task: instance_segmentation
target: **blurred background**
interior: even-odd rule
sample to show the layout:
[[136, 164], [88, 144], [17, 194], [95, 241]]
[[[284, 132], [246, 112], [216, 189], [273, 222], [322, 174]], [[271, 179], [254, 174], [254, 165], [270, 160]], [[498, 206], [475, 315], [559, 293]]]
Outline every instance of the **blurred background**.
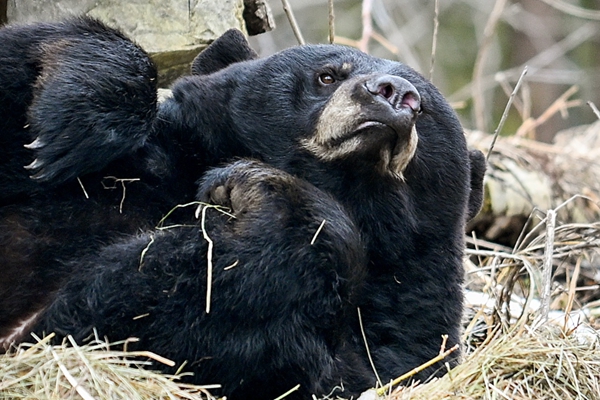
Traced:
[[[524, 67], [529, 67], [502, 134], [515, 134], [549, 143], [561, 129], [592, 122], [598, 119], [587, 102], [600, 103], [600, 0], [334, 0], [335, 42], [356, 46], [374, 55], [404, 62], [433, 80], [456, 109], [466, 128], [489, 132], [495, 130], [511, 93]], [[246, 10], [265, 2], [272, 11], [276, 26], [272, 31], [250, 37], [253, 46], [263, 57], [298, 43], [281, 4], [288, 1], [307, 43], [328, 43], [329, 21], [328, 0], [127, 0], [0, 0], [0, 23], [59, 19], [71, 14], [87, 13], [122, 29], [151, 53], [157, 62], [167, 83], [189, 70], [189, 60], [208, 43], [229, 27], [248, 26]], [[530, 118], [529, 125], [522, 126]]]
[[[600, 104], [600, 0], [519, 0], [441, 0], [437, 2], [438, 13], [436, 18], [436, 0], [334, 0], [336, 42], [350, 44], [361, 39], [363, 28], [362, 17], [365, 4], [371, 16], [373, 33], [368, 42], [368, 53], [405, 62], [429, 78], [432, 64], [432, 49], [436, 19], [438, 24], [432, 79], [458, 112], [466, 128], [494, 132], [511, 92], [523, 69], [527, 64], [528, 72], [518, 97], [503, 130], [506, 134], [515, 133], [525, 119], [539, 117], [564, 93], [576, 84], [578, 90], [569, 98], [582, 100], [569, 110], [555, 113], [527, 136], [549, 142], [556, 132], [566, 127], [588, 123], [597, 119], [586, 101]], [[325, 44], [328, 40], [328, 0], [288, 0], [306, 42]], [[297, 43], [280, 1], [269, 0], [277, 26], [275, 30], [253, 37], [252, 42], [261, 55], [267, 55]]]

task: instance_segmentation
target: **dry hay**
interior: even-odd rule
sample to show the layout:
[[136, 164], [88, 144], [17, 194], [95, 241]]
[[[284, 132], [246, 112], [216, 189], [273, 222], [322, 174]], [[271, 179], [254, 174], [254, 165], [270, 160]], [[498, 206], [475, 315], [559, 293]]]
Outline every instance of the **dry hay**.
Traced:
[[596, 345], [581, 341], [573, 335], [565, 337], [552, 329], [532, 331], [525, 329], [517, 333], [500, 335], [468, 356], [464, 363], [450, 371], [442, 378], [426, 384], [397, 389], [389, 398], [397, 400], [419, 399], [423, 400], [452, 399], [544, 399], [548, 400], [585, 399], [597, 399], [600, 394], [599, 378], [600, 374], [600, 351]]
[[[535, 399], [543, 400], [584, 399], [600, 399], [600, 334], [598, 330], [600, 311], [598, 297], [598, 266], [600, 262], [600, 223], [582, 224], [561, 224], [550, 218], [559, 210], [553, 209], [546, 214], [534, 213], [532, 219], [540, 217], [539, 224], [512, 249], [473, 240], [474, 246], [466, 251], [472, 257], [468, 262], [469, 287], [475, 289], [468, 292], [467, 301], [472, 317], [465, 332], [467, 354], [463, 363], [450, 371], [443, 377], [423, 384], [389, 389], [383, 397], [395, 400], [420, 399], [434, 400], [449, 399]], [[596, 284], [590, 285], [592, 275]]]
[[9, 354], [0, 356], [0, 399], [58, 399], [62, 400], [123, 399], [133, 400], [162, 399], [184, 399], [189, 400], [212, 399], [207, 392], [208, 387], [193, 386], [177, 382], [178, 376], [170, 376], [142, 368], [153, 362], [171, 364], [172, 362], [149, 352], [114, 351], [117, 346], [127, 347], [127, 342], [116, 343], [112, 345], [99, 341], [83, 346], [78, 346], [72, 341], [68, 344], [52, 346], [47, 343], [53, 336], [49, 336], [35, 344], [24, 344]]
[[[466, 250], [470, 258], [467, 262], [469, 282], [467, 301], [472, 316], [465, 331], [466, 356], [464, 362], [439, 379], [408, 387], [392, 385], [378, 389], [380, 397], [395, 400], [418, 399], [527, 399], [552, 400], [600, 398], [600, 338], [596, 329], [600, 307], [596, 287], [582, 287], [585, 263], [597, 269], [597, 254], [600, 247], [600, 223], [586, 224], [556, 224], [541, 214], [541, 220], [526, 240], [512, 250], [473, 240], [476, 245]], [[0, 399], [210, 399], [207, 388], [182, 384], [174, 377], [159, 374], [143, 368], [151, 362], [155, 364], [170, 362], [149, 352], [114, 351], [119, 346], [126, 349], [127, 341], [111, 345], [98, 341], [82, 347], [71, 343], [50, 347], [47, 337], [35, 344], [25, 345], [0, 358]], [[554, 276], [549, 294], [545, 299], [545, 266], [550, 266]], [[551, 247], [547, 240], [549, 233], [553, 238]], [[480, 297], [474, 302], [473, 292]]]

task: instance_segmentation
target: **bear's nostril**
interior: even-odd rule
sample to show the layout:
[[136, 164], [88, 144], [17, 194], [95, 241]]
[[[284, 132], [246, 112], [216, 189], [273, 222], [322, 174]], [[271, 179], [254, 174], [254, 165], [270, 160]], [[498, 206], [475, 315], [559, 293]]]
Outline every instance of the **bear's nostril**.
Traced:
[[379, 87], [378, 94], [389, 100], [394, 94], [395, 90], [391, 84], [381, 84]]
[[400, 105], [402, 107], [408, 107], [412, 109], [412, 110], [416, 112], [420, 110], [420, 100], [419, 96], [415, 93], [411, 91], [405, 93], [401, 100]]
[[388, 75], [379, 75], [381, 76], [372, 77], [365, 82], [364, 86], [369, 94], [379, 100], [384, 100], [397, 110], [404, 109], [410, 109], [413, 113], [417, 113], [421, 109], [420, 105], [421, 101], [420, 96], [416, 88], [407, 80], [398, 76]]

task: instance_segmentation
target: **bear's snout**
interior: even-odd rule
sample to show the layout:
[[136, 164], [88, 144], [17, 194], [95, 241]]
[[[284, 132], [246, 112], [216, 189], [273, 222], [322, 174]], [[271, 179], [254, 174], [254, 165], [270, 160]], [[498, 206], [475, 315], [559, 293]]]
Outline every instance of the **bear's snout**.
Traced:
[[373, 77], [365, 82], [364, 87], [369, 95], [373, 96], [378, 101], [385, 101], [391, 105], [394, 109], [398, 110], [404, 108], [409, 108], [415, 113], [419, 111], [421, 101], [420, 96], [417, 90], [410, 82], [403, 78], [391, 75], [382, 75]]

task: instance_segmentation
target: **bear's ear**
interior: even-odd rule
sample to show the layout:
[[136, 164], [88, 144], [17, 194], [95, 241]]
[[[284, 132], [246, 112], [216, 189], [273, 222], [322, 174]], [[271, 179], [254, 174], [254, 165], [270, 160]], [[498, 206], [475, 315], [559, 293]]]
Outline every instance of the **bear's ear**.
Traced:
[[236, 29], [230, 29], [212, 43], [194, 59], [191, 69], [193, 75], [205, 75], [213, 73], [226, 67], [233, 63], [250, 60], [258, 58], [257, 52], [250, 48], [246, 38], [242, 32]]

